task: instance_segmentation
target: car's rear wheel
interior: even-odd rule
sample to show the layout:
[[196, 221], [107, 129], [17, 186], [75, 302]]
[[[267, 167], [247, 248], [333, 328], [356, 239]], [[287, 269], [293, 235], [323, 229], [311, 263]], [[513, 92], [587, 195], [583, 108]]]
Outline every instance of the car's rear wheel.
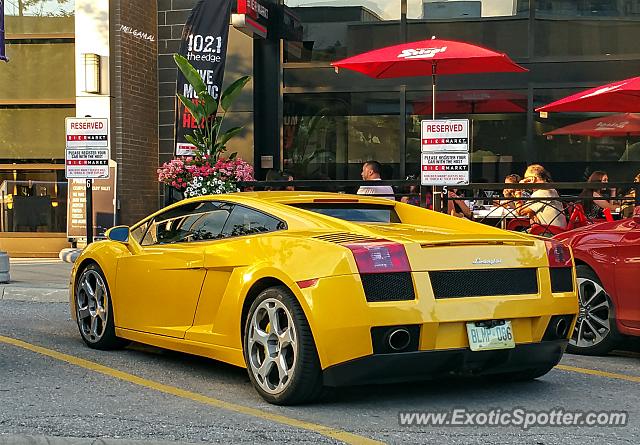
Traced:
[[267, 289], [260, 293], [249, 309], [244, 328], [244, 354], [250, 380], [260, 395], [268, 402], [280, 405], [290, 405], [310, 402], [316, 400], [322, 393], [322, 374], [315, 344], [308, 322], [300, 305], [291, 292], [285, 286], [275, 286]]
[[75, 292], [76, 314], [78, 327], [83, 340], [91, 348], [105, 350], [118, 348], [123, 346], [128, 342], [115, 336], [114, 317], [108, 285], [103, 272], [97, 264], [92, 263], [83, 270], [77, 282]]
[[603, 287], [601, 282], [593, 270], [586, 265], [578, 265], [576, 269], [579, 300], [579, 313], [575, 328], [567, 348], [567, 352], [588, 355], [599, 355], [606, 354], [618, 344], [621, 338], [616, 328], [615, 313], [613, 305], [609, 296]]

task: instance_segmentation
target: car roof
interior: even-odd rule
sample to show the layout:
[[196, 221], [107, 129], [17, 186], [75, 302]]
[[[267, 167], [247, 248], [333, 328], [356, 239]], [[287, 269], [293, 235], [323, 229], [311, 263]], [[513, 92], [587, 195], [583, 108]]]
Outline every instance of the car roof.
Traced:
[[[372, 196], [343, 194], [342, 193], [322, 192], [287, 191], [262, 191], [258, 192], [242, 192], [225, 194], [205, 195], [182, 200], [165, 207], [147, 216], [132, 227], [136, 227], [158, 214], [187, 203], [215, 200], [247, 205], [265, 211], [275, 211], [282, 216], [282, 211], [286, 211], [281, 205], [313, 203], [350, 203], [384, 205], [390, 207], [395, 207], [396, 201]], [[326, 222], [326, 216], [311, 214], [307, 214], [307, 219], [316, 219]], [[301, 210], [295, 211], [289, 207], [287, 211], [297, 213]]]

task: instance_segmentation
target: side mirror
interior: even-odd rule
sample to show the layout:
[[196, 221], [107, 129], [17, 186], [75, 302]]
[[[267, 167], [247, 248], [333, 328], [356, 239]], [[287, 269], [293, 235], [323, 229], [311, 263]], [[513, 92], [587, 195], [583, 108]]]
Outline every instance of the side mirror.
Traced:
[[106, 232], [106, 235], [109, 240], [123, 243], [128, 245], [129, 240], [130, 230], [128, 226], [117, 226], [110, 229]]

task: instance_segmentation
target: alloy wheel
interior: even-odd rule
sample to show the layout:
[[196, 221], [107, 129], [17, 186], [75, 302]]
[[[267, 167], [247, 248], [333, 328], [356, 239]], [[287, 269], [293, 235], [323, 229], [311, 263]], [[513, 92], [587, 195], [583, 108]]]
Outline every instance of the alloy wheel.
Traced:
[[107, 327], [108, 317], [108, 294], [106, 286], [103, 279], [98, 272], [92, 269], [86, 269], [81, 276], [77, 289], [76, 296], [78, 324], [83, 335], [86, 340], [92, 343], [98, 342], [103, 336]]
[[268, 298], [261, 302], [254, 310], [251, 317], [248, 334], [248, 363], [251, 371], [256, 381], [265, 392], [272, 394], [277, 394], [283, 391], [292, 379], [298, 353], [298, 346], [296, 338], [296, 332], [292, 316], [288, 308], [280, 301], [274, 298]]
[[579, 299], [579, 313], [575, 328], [570, 343], [579, 348], [587, 348], [595, 346], [599, 344], [607, 338], [611, 331], [610, 316], [611, 307], [609, 297], [601, 284], [591, 279], [579, 277], [577, 280]]

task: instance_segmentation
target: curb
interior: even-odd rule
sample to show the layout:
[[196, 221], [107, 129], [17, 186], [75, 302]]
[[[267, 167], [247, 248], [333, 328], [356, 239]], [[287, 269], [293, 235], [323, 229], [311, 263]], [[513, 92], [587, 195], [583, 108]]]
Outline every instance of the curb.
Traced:
[[0, 445], [148, 445], [153, 444], [162, 445], [185, 445], [188, 443], [182, 442], [177, 442], [150, 440], [151, 441], [143, 440], [115, 439], [109, 438], [87, 438], [65, 437], [44, 436], [24, 435], [8, 435], [0, 434]]
[[59, 253], [59, 257], [62, 261], [70, 263], [74, 263], [77, 258], [81, 253], [83, 249], [77, 248], [64, 248], [66, 249], [62, 249]]
[[69, 292], [68, 288], [55, 288], [19, 287], [7, 285], [4, 286], [0, 285], [0, 300], [30, 301], [31, 302], [69, 302]]

